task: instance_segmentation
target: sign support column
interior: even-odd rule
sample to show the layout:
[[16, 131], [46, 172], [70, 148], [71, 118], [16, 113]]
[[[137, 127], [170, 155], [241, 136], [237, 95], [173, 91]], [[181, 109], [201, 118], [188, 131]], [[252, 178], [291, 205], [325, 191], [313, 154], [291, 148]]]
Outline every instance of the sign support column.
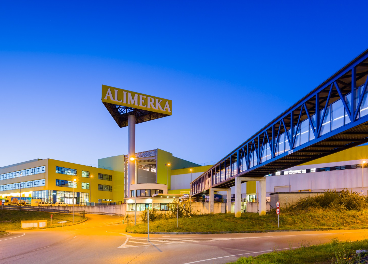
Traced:
[[127, 193], [127, 197], [131, 197], [130, 189], [130, 185], [135, 183], [135, 160], [131, 161], [129, 158], [135, 156], [135, 129], [136, 119], [135, 115], [129, 115], [128, 118], [128, 157], [129, 155], [128, 161], [128, 176]]

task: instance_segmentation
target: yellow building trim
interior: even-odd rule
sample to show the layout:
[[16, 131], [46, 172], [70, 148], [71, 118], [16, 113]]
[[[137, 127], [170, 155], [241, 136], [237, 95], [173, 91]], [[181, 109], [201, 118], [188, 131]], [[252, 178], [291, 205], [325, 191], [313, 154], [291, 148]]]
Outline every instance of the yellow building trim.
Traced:
[[353, 147], [333, 154], [314, 160], [300, 165], [300, 166], [305, 165], [321, 164], [324, 163], [339, 162], [353, 160], [367, 160], [368, 158], [368, 145], [363, 146]]
[[178, 189], [176, 190], [170, 190], [169, 189], [168, 194], [188, 194], [190, 193], [190, 189]]
[[201, 166], [188, 168], [172, 170], [171, 173], [171, 175], [178, 175], [185, 174], [189, 174], [191, 173], [190, 170], [191, 169], [193, 170], [192, 173], [205, 172], [206, 171], [212, 167], [212, 165], [209, 165], [205, 166]]

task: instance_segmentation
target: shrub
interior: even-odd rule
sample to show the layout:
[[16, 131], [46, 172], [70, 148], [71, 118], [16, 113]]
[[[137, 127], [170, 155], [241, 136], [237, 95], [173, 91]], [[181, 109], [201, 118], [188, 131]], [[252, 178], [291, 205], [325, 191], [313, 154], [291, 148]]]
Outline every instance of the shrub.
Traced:
[[368, 198], [359, 194], [355, 192], [351, 192], [348, 190], [344, 190], [340, 192], [332, 191], [328, 191], [321, 195], [316, 195], [318, 196], [304, 198], [300, 199], [297, 203], [289, 207], [288, 211], [301, 210], [308, 210], [311, 208], [332, 209], [345, 210], [357, 210], [359, 211], [368, 208]]

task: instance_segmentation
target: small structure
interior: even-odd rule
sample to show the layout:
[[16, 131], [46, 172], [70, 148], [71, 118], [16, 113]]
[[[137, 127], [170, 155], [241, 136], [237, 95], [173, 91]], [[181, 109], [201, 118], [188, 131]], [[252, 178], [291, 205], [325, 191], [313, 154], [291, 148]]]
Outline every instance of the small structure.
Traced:
[[47, 226], [47, 220], [25, 220], [21, 221], [21, 227], [22, 229], [35, 228], [46, 228]]

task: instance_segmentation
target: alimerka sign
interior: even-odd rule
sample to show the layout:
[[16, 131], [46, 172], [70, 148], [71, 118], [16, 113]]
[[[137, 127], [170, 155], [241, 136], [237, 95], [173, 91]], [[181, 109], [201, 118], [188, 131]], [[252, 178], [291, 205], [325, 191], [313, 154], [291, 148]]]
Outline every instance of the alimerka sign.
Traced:
[[172, 101], [170, 100], [152, 96], [138, 93], [117, 88], [109, 86], [102, 85], [102, 102], [107, 103], [129, 107], [154, 112], [162, 113], [168, 115], [172, 115]]

